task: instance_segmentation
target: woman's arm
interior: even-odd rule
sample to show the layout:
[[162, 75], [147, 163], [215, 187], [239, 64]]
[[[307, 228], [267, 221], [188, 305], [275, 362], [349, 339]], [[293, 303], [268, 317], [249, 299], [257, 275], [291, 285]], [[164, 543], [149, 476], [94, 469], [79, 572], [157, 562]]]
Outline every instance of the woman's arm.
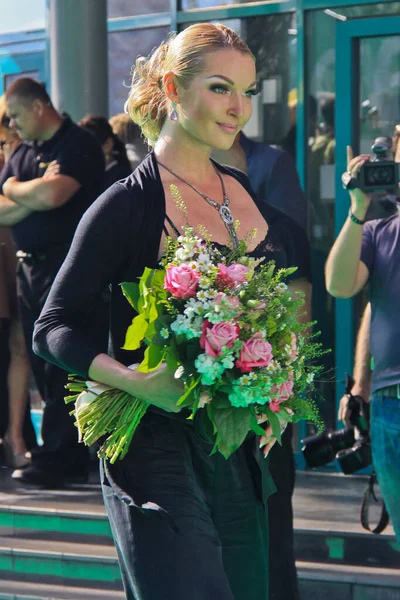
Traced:
[[124, 266], [135, 251], [134, 239], [140, 244], [140, 233], [136, 230], [141, 226], [140, 210], [136, 211], [134, 220], [131, 213], [133, 196], [126, 197], [126, 189], [114, 187], [107, 192], [87, 211], [78, 227], [70, 251], [57, 277], [35, 328], [34, 337], [34, 351], [43, 358], [69, 371], [122, 390], [139, 397], [167, 411], [178, 412], [177, 401], [182, 394], [183, 386], [167, 369], [165, 365], [153, 372], [148, 374], [133, 371], [104, 353], [100, 347], [86, 331], [85, 324], [93, 308], [108, 284], [114, 281], [119, 273], [123, 278]]
[[68, 254], [54, 282], [41, 314], [35, 326], [33, 345], [36, 353], [44, 359], [57, 365], [71, 373], [75, 373], [87, 378], [90, 365], [96, 356], [104, 351], [104, 347], [97, 342], [95, 336], [90, 333], [89, 323], [93, 332], [93, 309], [96, 308], [105, 289], [113, 282], [123, 280], [124, 265], [135, 250], [135, 228], [131, 212], [131, 205], [134, 200], [123, 186], [116, 184], [101, 196], [88, 210], [80, 221]]
[[161, 365], [158, 369], [150, 373], [144, 373], [133, 371], [105, 354], [101, 354], [95, 357], [89, 369], [89, 378], [127, 392], [133, 396], [137, 396], [150, 403], [169, 412], [179, 412], [181, 409], [176, 404], [183, 392], [183, 385], [181, 381], [173, 376], [172, 372], [169, 372], [166, 364]]

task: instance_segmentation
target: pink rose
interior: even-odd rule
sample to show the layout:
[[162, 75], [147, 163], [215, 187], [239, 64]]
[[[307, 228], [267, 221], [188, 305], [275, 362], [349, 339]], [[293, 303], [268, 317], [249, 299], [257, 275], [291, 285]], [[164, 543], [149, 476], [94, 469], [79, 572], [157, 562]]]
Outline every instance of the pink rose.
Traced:
[[201, 348], [205, 350], [206, 354], [213, 356], [221, 356], [223, 347], [230, 348], [233, 346], [234, 341], [238, 338], [239, 330], [239, 326], [236, 324], [224, 322], [213, 325], [208, 321], [204, 321], [200, 343]]
[[218, 286], [224, 287], [233, 288], [247, 281], [247, 277], [246, 276], [249, 270], [247, 267], [238, 263], [235, 263], [229, 266], [220, 263], [218, 264], [219, 272], [216, 278], [216, 282]]
[[240, 307], [240, 302], [238, 297], [236, 296], [229, 296], [226, 294], [222, 292], [218, 292], [214, 299], [214, 302], [219, 305], [223, 304], [223, 303], [233, 309], [236, 309]]
[[198, 282], [200, 278], [200, 274], [188, 265], [184, 264], [180, 266], [168, 266], [167, 269], [164, 284], [164, 288], [170, 292], [175, 298], [186, 299], [195, 296], [198, 286]]
[[261, 332], [257, 332], [248, 340], [244, 344], [240, 352], [239, 358], [236, 362], [236, 366], [243, 372], [250, 372], [253, 367], [260, 367], [267, 366], [273, 357], [271, 344], [264, 339]]
[[292, 333], [291, 336], [291, 349], [289, 352], [289, 356], [292, 360], [292, 361], [296, 360], [296, 359], [298, 355], [297, 350], [297, 346], [296, 342], [297, 340], [296, 335]]
[[279, 387], [279, 391], [278, 392], [280, 397], [278, 401], [282, 402], [286, 400], [292, 395], [293, 391], [293, 381], [294, 380], [290, 379], [281, 384]]
[[270, 407], [273, 412], [279, 412], [280, 409], [279, 406], [281, 403], [289, 399], [293, 392], [293, 375], [288, 377], [290, 378], [281, 384], [279, 386], [275, 384], [272, 388], [272, 393], [276, 394], [280, 397], [273, 399], [269, 404]]

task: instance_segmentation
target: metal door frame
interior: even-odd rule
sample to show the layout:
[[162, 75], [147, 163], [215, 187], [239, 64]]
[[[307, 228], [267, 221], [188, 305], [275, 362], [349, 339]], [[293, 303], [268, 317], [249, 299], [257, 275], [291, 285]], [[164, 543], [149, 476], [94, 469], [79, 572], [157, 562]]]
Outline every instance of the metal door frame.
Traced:
[[[335, 205], [335, 235], [338, 235], [346, 219], [349, 207], [349, 199], [348, 192], [342, 188], [341, 175], [346, 169], [346, 146], [351, 145], [356, 153], [358, 149], [358, 133], [357, 129], [358, 117], [359, 57], [360, 39], [370, 37], [400, 35], [400, 16], [384, 16], [377, 18], [370, 18], [350, 20], [336, 23], [336, 94], [335, 117], [336, 152], [335, 181], [336, 200]], [[353, 349], [357, 325], [354, 321], [353, 300], [336, 299], [335, 305], [336, 403], [338, 404], [343, 394], [343, 385], [345, 372], [352, 373], [353, 363]]]

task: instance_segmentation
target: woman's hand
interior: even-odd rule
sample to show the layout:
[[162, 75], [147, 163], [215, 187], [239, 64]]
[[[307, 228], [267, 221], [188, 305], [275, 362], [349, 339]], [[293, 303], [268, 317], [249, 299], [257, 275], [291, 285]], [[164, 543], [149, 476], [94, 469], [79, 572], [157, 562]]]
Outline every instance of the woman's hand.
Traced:
[[272, 433], [272, 429], [270, 425], [269, 424], [265, 430], [265, 435], [260, 437], [259, 444], [259, 445], [263, 452], [264, 458], [266, 458], [277, 440], [273, 435]]
[[[367, 194], [357, 187], [355, 190], [349, 190], [351, 201], [351, 208], [354, 215], [361, 220], [364, 220], [365, 215], [371, 202], [371, 196]], [[347, 145], [347, 172], [356, 180], [362, 165], [369, 161], [370, 157], [369, 155], [365, 154], [360, 155], [354, 158], [352, 148]]]
[[156, 406], [168, 412], [180, 413], [181, 407], [176, 405], [184, 390], [184, 386], [181, 380], [177, 378], [171, 372], [165, 363], [156, 370], [149, 373], [141, 373], [133, 370], [131, 390], [126, 390], [134, 396], [138, 396], [151, 404]]

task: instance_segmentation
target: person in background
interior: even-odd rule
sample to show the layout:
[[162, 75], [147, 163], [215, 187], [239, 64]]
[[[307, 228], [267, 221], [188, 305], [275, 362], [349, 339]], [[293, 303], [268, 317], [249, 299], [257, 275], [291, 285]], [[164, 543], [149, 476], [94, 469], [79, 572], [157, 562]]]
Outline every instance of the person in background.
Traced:
[[[354, 366], [353, 375], [354, 385], [350, 391], [353, 396], [360, 397], [366, 402], [370, 402], [372, 378], [370, 339], [371, 315], [371, 303], [367, 302], [361, 320], [357, 336], [357, 340], [354, 359]], [[371, 203], [366, 214], [366, 221], [391, 217], [393, 215], [398, 213], [398, 207], [396, 202], [383, 198], [375, 198], [374, 204], [374, 195], [371, 196]], [[351, 427], [350, 419], [351, 413], [348, 408], [349, 397], [346, 393], [341, 399], [338, 414], [338, 419], [342, 421], [346, 426]], [[396, 125], [394, 131], [392, 138], [392, 149], [393, 159], [396, 163], [400, 163], [400, 125]], [[383, 204], [383, 208], [378, 206]]]
[[[304, 313], [301, 317], [304, 323], [311, 321], [311, 279], [310, 248], [305, 230], [290, 216], [278, 210], [280, 200], [284, 199], [289, 187], [293, 189], [294, 197], [303, 202], [304, 198], [292, 160], [286, 153], [258, 142], [251, 141], [241, 132], [230, 150], [218, 152], [218, 158], [222, 163], [239, 169], [247, 174], [253, 188], [257, 189], [259, 182], [263, 182], [262, 195], [258, 194], [263, 202], [269, 225], [275, 232], [283, 247], [288, 265], [298, 267], [289, 286], [292, 291], [301, 291], [305, 296]], [[268, 499], [269, 534], [271, 547], [280, 547], [280, 552], [270, 553], [269, 600], [300, 600], [295, 563], [292, 498], [295, 482], [295, 465], [292, 444], [293, 426], [289, 425], [282, 437], [282, 446], [275, 444], [269, 455], [269, 465], [272, 477], [278, 491]], [[285, 176], [276, 178], [269, 176], [281, 154], [286, 154], [289, 159], [286, 163], [289, 167]], [[299, 204], [293, 203], [299, 217]], [[275, 202], [269, 202], [272, 194]]]
[[[292, 89], [288, 96], [289, 120], [289, 130], [279, 144], [280, 147], [291, 155], [294, 162], [296, 165], [297, 152], [296, 147], [297, 141], [297, 107], [298, 101], [296, 89]], [[309, 94], [307, 104], [307, 113], [306, 117], [307, 121], [307, 129], [308, 133], [307, 138], [307, 146], [310, 146], [314, 141], [316, 129], [317, 111], [317, 101], [313, 95]]]
[[[0, 226], [0, 437], [2, 441], [3, 461], [8, 467], [19, 468], [28, 465], [31, 461], [28, 450], [36, 446], [36, 439], [30, 415], [28, 403], [29, 365], [21, 323], [17, 308], [16, 285], [16, 249], [13, 242], [10, 229]], [[0, 172], [22, 140], [9, 126], [9, 120], [6, 115], [4, 94], [0, 99]]]
[[[400, 483], [400, 374], [399, 332], [400, 314], [399, 308], [400, 284], [399, 258], [400, 216], [398, 211], [390, 217], [366, 222], [366, 215], [371, 202], [371, 195], [363, 192], [356, 184], [360, 170], [371, 157], [364, 154], [353, 158], [352, 148], [347, 147], [347, 166], [348, 182], [351, 204], [348, 217], [328, 257], [326, 265], [326, 286], [329, 293], [336, 298], [350, 298], [359, 293], [368, 282], [370, 290], [370, 305], [366, 308], [357, 345], [359, 352], [355, 382], [351, 392], [368, 400], [369, 392], [369, 351], [373, 357], [374, 365], [371, 377], [370, 428], [373, 461], [384, 501], [393, 525], [396, 538], [400, 542], [400, 510], [399, 505]], [[339, 417], [346, 421], [349, 415], [346, 399], [341, 400]]]
[[124, 144], [114, 132], [106, 118], [99, 116], [94, 116], [88, 115], [78, 122], [79, 125], [93, 134], [100, 145], [104, 154], [105, 162], [104, 190], [108, 189], [115, 182], [128, 176], [132, 171], [130, 162], [128, 159], [126, 149]]
[[120, 113], [110, 118], [109, 122], [113, 131], [125, 145], [128, 158], [131, 164], [131, 170], [133, 171], [137, 167], [148, 152], [149, 148], [141, 133], [141, 131], [137, 124], [132, 121], [128, 114]]
[[[32, 350], [32, 338], [33, 328], [59, 269], [64, 260], [80, 218], [101, 190], [103, 184], [104, 160], [102, 150], [93, 136], [73, 123], [69, 117], [60, 115], [54, 108], [44, 86], [30, 78], [22, 78], [15, 81], [6, 91], [6, 111], [10, 125], [23, 140], [11, 156], [0, 174], [0, 225], [11, 227], [18, 252], [17, 283], [18, 302], [30, 364], [37, 387], [45, 403], [42, 426], [43, 445], [32, 452], [32, 464], [15, 474], [23, 482], [38, 486], [57, 487], [72, 480], [87, 480], [88, 456], [87, 449], [80, 445], [73, 419], [69, 414], [70, 409], [64, 402], [67, 374], [62, 370], [37, 357]], [[89, 327], [95, 317], [95, 312], [85, 315], [84, 326]], [[79, 288], [74, 291], [79, 297]]]
[[247, 174], [257, 196], [265, 203], [275, 207], [288, 215], [302, 227], [306, 229], [307, 216], [306, 201], [304, 193], [301, 187], [293, 160], [287, 152], [269, 145], [251, 140], [241, 131], [230, 150], [223, 153], [213, 152], [215, 159], [238, 168]]

